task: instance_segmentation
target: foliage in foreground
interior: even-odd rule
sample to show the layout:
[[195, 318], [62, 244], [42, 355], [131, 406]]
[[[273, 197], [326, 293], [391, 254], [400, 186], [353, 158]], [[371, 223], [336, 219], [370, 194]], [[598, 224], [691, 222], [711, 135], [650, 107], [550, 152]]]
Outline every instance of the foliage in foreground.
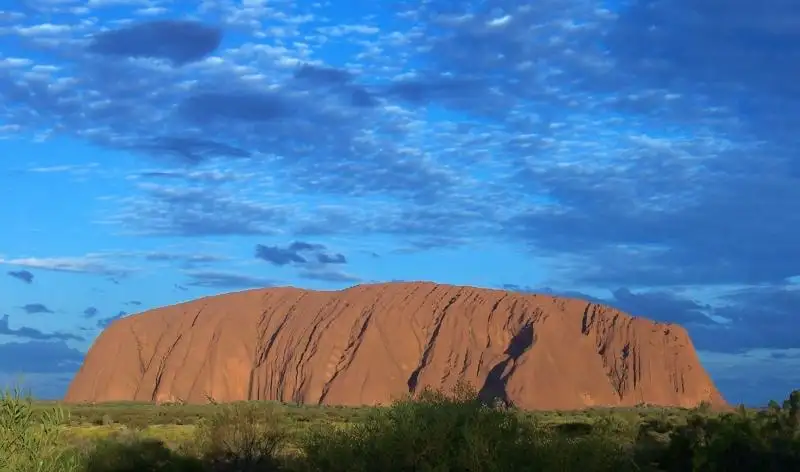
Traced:
[[736, 412], [715, 418], [693, 415], [686, 424], [672, 431], [668, 445], [665, 449], [659, 463], [663, 470], [679, 472], [688, 471], [720, 472], [727, 471], [740, 471], [779, 472], [800, 469], [800, 389], [792, 392], [782, 406], [773, 401], [767, 410], [753, 414], [740, 407]]
[[415, 399], [396, 402], [391, 408], [376, 411], [364, 422], [344, 431], [331, 427], [312, 431], [303, 443], [306, 463], [311, 470], [337, 472], [395, 471], [399, 472], [426, 471], [541, 471], [554, 470], [565, 471], [590, 469], [597, 472], [630, 470], [632, 465], [618, 445], [595, 436], [579, 438], [563, 438], [524, 418], [513, 410], [482, 405], [471, 390], [460, 386], [451, 397], [438, 392], [425, 391]]
[[237, 471], [358, 472], [365, 471], [412, 472], [613, 471], [716, 472], [800, 470], [800, 391], [794, 391], [782, 405], [773, 402], [766, 411], [756, 413], [740, 408], [737, 412], [718, 415], [699, 409], [680, 424], [658, 415], [633, 423], [620, 414], [604, 414], [588, 423], [543, 424], [513, 409], [487, 406], [479, 402], [473, 390], [461, 386], [450, 395], [426, 390], [416, 397], [398, 401], [388, 408], [370, 410], [362, 420], [347, 426], [325, 425], [313, 428], [292, 442], [299, 449], [289, 454], [289, 425], [277, 407], [248, 403], [226, 405], [198, 423], [194, 438], [183, 447], [171, 448], [157, 440], [145, 438], [135, 432], [108, 437], [81, 447], [67, 446], [62, 436], [66, 415], [57, 407], [35, 413], [30, 399], [13, 390], [0, 393], [0, 470], [11, 472], [43, 471], [86, 472], [218, 472]]
[[0, 470], [8, 472], [26, 472], [30, 471], [45, 472], [58, 472], [68, 470], [77, 462], [73, 454], [63, 448], [60, 439], [60, 427], [66, 419], [63, 410], [54, 408], [34, 414], [31, 396], [16, 389], [0, 390]]

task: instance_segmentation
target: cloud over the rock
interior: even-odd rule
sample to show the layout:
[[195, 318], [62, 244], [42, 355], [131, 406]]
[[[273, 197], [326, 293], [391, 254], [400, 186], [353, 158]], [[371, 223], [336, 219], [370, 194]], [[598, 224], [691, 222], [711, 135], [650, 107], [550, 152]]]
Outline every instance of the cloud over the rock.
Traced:
[[274, 280], [242, 273], [238, 273], [222, 271], [187, 271], [183, 274], [189, 278], [188, 286], [224, 289], [235, 289], [258, 288], [269, 287], [277, 284]]
[[276, 266], [291, 266], [299, 269], [297, 275], [306, 279], [338, 283], [347, 282], [356, 282], [362, 280], [358, 277], [347, 273], [330, 266], [347, 264], [347, 259], [344, 254], [336, 252], [330, 252], [326, 246], [322, 244], [299, 241], [295, 241], [285, 246], [271, 246], [259, 244], [255, 248], [255, 257]]

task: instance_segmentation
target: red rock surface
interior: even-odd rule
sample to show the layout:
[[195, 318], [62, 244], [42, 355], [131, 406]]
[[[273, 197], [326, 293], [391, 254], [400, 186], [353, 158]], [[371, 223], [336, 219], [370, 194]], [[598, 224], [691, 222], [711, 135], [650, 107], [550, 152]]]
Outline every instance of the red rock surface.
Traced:
[[282, 288], [259, 289], [211, 297], [141, 313], [114, 322], [95, 341], [67, 392], [67, 402], [142, 401], [186, 401], [192, 403], [263, 399], [319, 404], [384, 404], [427, 386], [449, 389], [463, 379], [486, 395], [503, 396], [519, 407], [530, 409], [573, 409], [591, 406], [631, 406], [642, 403], [692, 407], [703, 401], [722, 407], [726, 404], [699, 361], [685, 328], [630, 316], [608, 307], [581, 300], [430, 283], [385, 283], [329, 292]]

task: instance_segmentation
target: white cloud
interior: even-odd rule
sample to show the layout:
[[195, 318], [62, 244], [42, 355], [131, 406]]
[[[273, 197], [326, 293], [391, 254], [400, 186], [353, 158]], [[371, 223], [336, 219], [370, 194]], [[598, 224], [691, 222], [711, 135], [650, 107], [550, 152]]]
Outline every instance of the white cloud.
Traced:
[[40, 258], [33, 257], [8, 259], [0, 258], [0, 264], [36, 269], [60, 272], [67, 272], [93, 274], [112, 276], [124, 276], [134, 271], [135, 269], [116, 266], [112, 264], [101, 254], [87, 254], [89, 255], [78, 257], [62, 257]]

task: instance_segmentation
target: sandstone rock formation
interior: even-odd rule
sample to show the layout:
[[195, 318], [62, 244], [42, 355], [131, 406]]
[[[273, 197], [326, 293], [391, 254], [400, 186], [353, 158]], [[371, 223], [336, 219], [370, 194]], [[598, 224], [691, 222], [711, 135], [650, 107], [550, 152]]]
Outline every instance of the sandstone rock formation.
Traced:
[[589, 406], [631, 406], [643, 403], [691, 407], [705, 401], [721, 406], [725, 403], [700, 363], [684, 328], [630, 316], [614, 309], [581, 300], [430, 283], [389, 283], [357, 286], [345, 290], [328, 292], [283, 288], [260, 289], [211, 297], [141, 313], [114, 322], [97, 339], [68, 390], [66, 402], [161, 401], [176, 399], [192, 403], [260, 399], [317, 404], [384, 404], [427, 386], [448, 389], [463, 379], [487, 396], [503, 398], [524, 409], [574, 409]]

